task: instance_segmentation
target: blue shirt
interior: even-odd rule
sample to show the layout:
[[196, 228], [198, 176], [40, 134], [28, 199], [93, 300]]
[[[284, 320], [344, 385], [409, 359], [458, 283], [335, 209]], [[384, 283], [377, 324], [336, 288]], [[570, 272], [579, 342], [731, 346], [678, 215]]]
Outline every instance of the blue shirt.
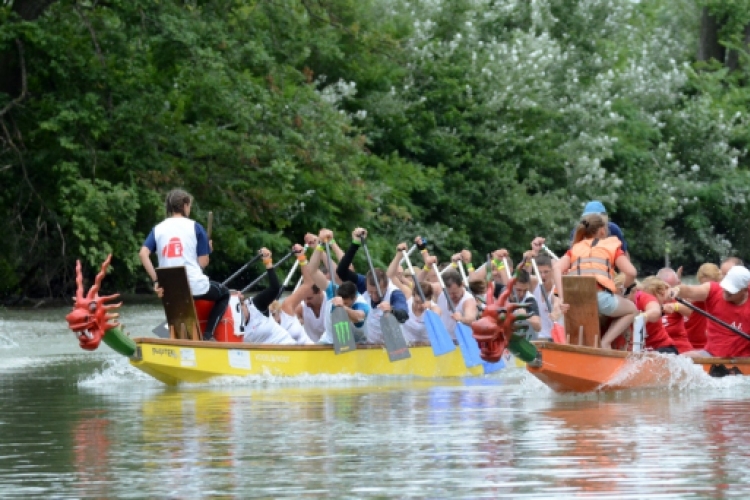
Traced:
[[[614, 236], [618, 238], [621, 242], [623, 252], [628, 252], [628, 246], [624, 236], [623, 232], [620, 227], [616, 224], [612, 222], [608, 222], [608, 227], [610, 236]], [[571, 233], [570, 240], [570, 246], [572, 246], [572, 242], [575, 235], [575, 227]]]
[[[404, 294], [401, 290], [396, 289], [391, 293], [391, 297], [390, 304], [392, 309], [397, 310], [408, 311], [408, 304]], [[366, 281], [366, 276], [357, 273], [357, 280], [356, 285], [358, 290], [360, 294], [364, 294], [367, 290]]]
[[[352, 310], [362, 311], [366, 314], [361, 322], [353, 323], [355, 327], [360, 328], [364, 326], [366, 318], [369, 314], [371, 307], [364, 300], [357, 301], [361, 296], [359, 293], [351, 307]], [[328, 300], [333, 299], [336, 295], [336, 290], [338, 289], [338, 285], [336, 285], [332, 282], [329, 281], [329, 285], [326, 291], [326, 295]]]

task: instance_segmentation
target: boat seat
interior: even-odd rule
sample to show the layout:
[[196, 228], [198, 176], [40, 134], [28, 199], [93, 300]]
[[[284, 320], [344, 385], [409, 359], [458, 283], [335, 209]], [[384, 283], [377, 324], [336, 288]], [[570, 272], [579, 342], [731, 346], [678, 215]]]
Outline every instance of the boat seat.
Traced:
[[600, 335], [600, 329], [597, 299], [598, 288], [596, 278], [592, 276], [585, 276], [567, 275], [562, 277], [563, 293], [566, 303], [570, 305], [569, 311], [564, 315], [566, 335], [569, 344], [593, 347], [599, 347]]
[[201, 340], [199, 322], [184, 266], [155, 268], [159, 284], [163, 289], [162, 302], [169, 327], [171, 339], [196, 340]]

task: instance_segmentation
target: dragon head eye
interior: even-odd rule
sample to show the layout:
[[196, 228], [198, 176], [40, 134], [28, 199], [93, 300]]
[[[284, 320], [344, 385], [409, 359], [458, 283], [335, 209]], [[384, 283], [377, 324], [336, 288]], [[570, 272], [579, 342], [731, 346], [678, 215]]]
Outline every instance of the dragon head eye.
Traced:
[[96, 301], [91, 301], [93, 302], [90, 302], [88, 307], [89, 311], [93, 313], [96, 312], [98, 306], [97, 305]]

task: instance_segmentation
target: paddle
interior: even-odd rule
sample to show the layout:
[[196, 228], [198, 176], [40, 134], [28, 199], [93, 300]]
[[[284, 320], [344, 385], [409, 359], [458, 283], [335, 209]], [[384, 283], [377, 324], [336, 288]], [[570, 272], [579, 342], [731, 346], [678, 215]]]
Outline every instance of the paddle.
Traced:
[[[342, 307], [333, 307], [331, 311], [332, 338], [335, 354], [350, 352], [357, 349], [356, 344], [351, 329], [351, 323], [346, 310]], [[328, 267], [331, 278], [330, 282], [333, 286], [334, 269], [330, 251], [330, 242], [324, 241], [327, 258]]]
[[[384, 313], [381, 318], [380, 324], [386, 349], [391, 362], [412, 357], [405, 340], [397, 319], [391, 314]], [[364, 249], [373, 280], [377, 289], [377, 292], [382, 302], [384, 297], [366, 243], [366, 237], [360, 236], [363, 250]]]
[[[451, 352], [455, 350], [455, 346], [442, 321], [436, 313], [428, 308], [426, 308], [423, 314], [425, 325], [434, 355], [439, 356]], [[411, 273], [417, 291], [423, 303], [426, 304], [426, 299], [423, 290], [410, 261], [408, 253], [404, 259]]]
[[464, 286], [468, 291], [469, 288], [469, 282], [464, 268], [463, 263], [460, 259], [457, 263], [462, 279]]
[[[502, 258], [504, 268], [505, 268], [506, 272], [509, 282], [512, 281], [512, 276], [510, 273], [508, 262], [506, 257]], [[514, 288], [511, 289], [511, 294], [513, 298], [514, 302], [518, 303], [518, 298]]]
[[[503, 359], [500, 359], [497, 363], [492, 363], [482, 360], [482, 363], [484, 367], [484, 373], [489, 374], [499, 370], [505, 367], [505, 363]], [[457, 264], [459, 269], [466, 289], [469, 290], [469, 283], [468, 278], [463, 265], [463, 263], [460, 259]], [[471, 338], [473, 339], [473, 334]]]
[[728, 329], [734, 333], [746, 339], [746, 340], [750, 340], [750, 335], [725, 322], [705, 311], [697, 307], [683, 299], [676, 297], [675, 298], [676, 301], [686, 306], [696, 312], [715, 322], [720, 325]]
[[[245, 293], [256, 284], [262, 280], [269, 273], [266, 271], [248, 285], [239, 292], [243, 294]], [[291, 257], [295, 252], [289, 252], [280, 260], [271, 267], [275, 269]]]
[[240, 269], [227, 278], [222, 284], [226, 286], [234, 279], [247, 269], [247, 268], [261, 258], [261, 254], [260, 253], [254, 257], [240, 268]]
[[335, 354], [339, 354], [349, 352], [356, 350], [356, 344], [351, 331], [351, 323], [347, 313], [343, 307], [333, 307], [330, 316], [331, 320], [333, 345]]
[[549, 256], [556, 260], [560, 260], [546, 245], [542, 245], [542, 249], [546, 252], [547, 252]]
[[[482, 364], [483, 360], [481, 359], [479, 347], [472, 334], [470, 327], [460, 322], [456, 322], [455, 334], [459, 344], [466, 368], [470, 368]], [[447, 302], [449, 308], [452, 314], [456, 312], [441, 275], [438, 270], [437, 265], [433, 262], [433, 267], [437, 275]]]
[[208, 213], [208, 217], [207, 228], [206, 230], [208, 239], [210, 240], [212, 232], [213, 220], [213, 213], [214, 212], [210, 211]]
[[[414, 251], [417, 247], [417, 245], [415, 244], [413, 244], [408, 251], [408, 252], [405, 253], [404, 258], [403, 256], [399, 264], [403, 264], [407, 259]], [[424, 243], [426, 243], [426, 240], [424, 240]]]
[[[281, 287], [277, 296], [277, 300], [279, 300], [284, 292], [290, 281], [294, 273], [299, 265], [299, 260], [295, 260], [293, 265], [286, 277]], [[308, 246], [306, 243], [303, 247], [303, 254], [307, 250]], [[296, 291], [296, 286], [295, 289]]]

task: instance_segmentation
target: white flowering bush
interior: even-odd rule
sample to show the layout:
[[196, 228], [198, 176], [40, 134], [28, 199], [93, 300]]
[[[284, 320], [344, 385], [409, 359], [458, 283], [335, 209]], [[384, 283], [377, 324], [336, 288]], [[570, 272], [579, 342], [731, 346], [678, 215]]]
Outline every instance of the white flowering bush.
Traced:
[[[427, 208], [428, 223], [454, 228], [452, 244], [470, 241], [474, 249], [487, 249], [504, 246], [520, 252], [537, 233], [548, 237], [558, 249], [566, 246], [572, 228], [586, 200], [601, 199], [629, 238], [635, 260], [658, 265], [667, 249], [674, 259], [687, 258], [696, 263], [732, 251], [726, 223], [714, 223], [710, 217], [728, 212], [736, 222], [738, 206], [747, 198], [747, 172], [737, 168], [746, 155], [732, 140], [748, 119], [742, 112], [727, 117], [712, 95], [696, 90], [694, 80], [703, 78], [692, 70], [698, 26], [685, 20], [699, 18], [698, 5], [688, 1], [656, 1], [643, 5], [627, 0], [468, 0], [461, 2], [414, 0], [388, 3], [390, 16], [411, 20], [412, 30], [403, 41], [405, 74], [387, 90], [367, 95], [357, 103], [367, 114], [361, 118], [377, 153], [393, 152], [442, 173], [442, 194], [416, 201]], [[707, 213], [705, 203], [714, 204]]]

